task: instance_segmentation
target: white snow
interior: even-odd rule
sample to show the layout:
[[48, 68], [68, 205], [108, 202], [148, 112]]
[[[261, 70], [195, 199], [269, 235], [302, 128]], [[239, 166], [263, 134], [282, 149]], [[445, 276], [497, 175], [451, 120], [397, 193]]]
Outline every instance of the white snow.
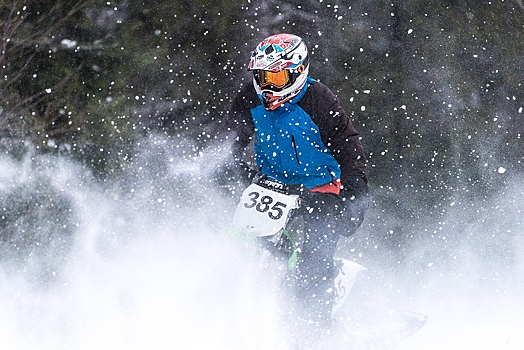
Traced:
[[[64, 161], [52, 162], [47, 174], [56, 188], [71, 198], [77, 220], [75, 225], [77, 241], [71, 255], [64, 256], [63, 268], [53, 271], [54, 281], [35, 283], [31, 264], [24, 271], [10, 272], [10, 265], [0, 261], [0, 348], [32, 350], [61, 349], [228, 349], [286, 349], [282, 344], [277, 327], [278, 304], [273, 293], [267, 291], [268, 282], [259, 276], [250, 261], [252, 252], [222, 228], [229, 220], [226, 210], [229, 202], [210, 185], [207, 176], [223, 155], [202, 152], [192, 158], [187, 155], [191, 145], [178, 142], [176, 147], [160, 142], [150, 151], [144, 145], [135, 176], [121, 183], [122, 188], [101, 188], [95, 181], [85, 180], [83, 168]], [[436, 230], [441, 245], [420, 245], [422, 252], [441, 253], [426, 259], [414, 249], [411, 257], [413, 264], [424, 267], [416, 273], [405, 271], [403, 277], [385, 275], [387, 285], [398, 292], [395, 303], [428, 316], [428, 323], [418, 332], [400, 344], [398, 350], [524, 349], [524, 305], [522, 297], [524, 254], [517, 254], [511, 271], [515, 277], [510, 281], [499, 277], [505, 270], [498, 271], [473, 255], [489, 248], [497, 255], [510, 232], [523, 232], [522, 222], [514, 219], [522, 216], [522, 187], [517, 180], [514, 189], [494, 201], [499, 214], [484, 218], [467, 215], [472, 224], [459, 232], [454, 232], [456, 223], [452, 217], [438, 224], [443, 230]], [[3, 192], [13, 184], [36, 179], [30, 161], [19, 163], [1, 158]], [[466, 249], [453, 243], [453, 237], [474, 238], [495, 226], [501, 228], [493, 237], [493, 245], [469, 244]], [[459, 211], [463, 204], [455, 200], [447, 207], [450, 211]], [[524, 241], [514, 240], [516, 251], [524, 251]], [[361, 252], [353, 249], [347, 252], [362, 258]]]

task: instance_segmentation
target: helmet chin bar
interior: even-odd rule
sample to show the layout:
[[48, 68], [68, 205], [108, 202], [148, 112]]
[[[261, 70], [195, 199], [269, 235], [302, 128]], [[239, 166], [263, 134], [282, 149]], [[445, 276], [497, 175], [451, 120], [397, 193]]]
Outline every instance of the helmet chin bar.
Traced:
[[263, 92], [261, 95], [262, 101], [264, 106], [266, 110], [274, 110], [283, 105], [283, 103], [287, 101], [287, 96], [276, 96], [269, 92]]
[[266, 110], [270, 110], [271, 111], [275, 110], [280, 107], [286, 102], [296, 95], [297, 94], [289, 93], [283, 96], [278, 96], [273, 94], [273, 93], [265, 91], [266, 92], [262, 92], [261, 97], [264, 106]]

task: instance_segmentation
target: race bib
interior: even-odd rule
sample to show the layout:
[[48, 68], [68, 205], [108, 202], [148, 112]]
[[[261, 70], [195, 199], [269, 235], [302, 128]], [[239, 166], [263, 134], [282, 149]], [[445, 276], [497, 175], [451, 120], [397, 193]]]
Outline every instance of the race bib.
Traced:
[[257, 236], [268, 236], [273, 235], [285, 227], [289, 215], [291, 210], [298, 208], [298, 195], [279, 193], [252, 183], [244, 191], [234, 214], [233, 221], [234, 225]]

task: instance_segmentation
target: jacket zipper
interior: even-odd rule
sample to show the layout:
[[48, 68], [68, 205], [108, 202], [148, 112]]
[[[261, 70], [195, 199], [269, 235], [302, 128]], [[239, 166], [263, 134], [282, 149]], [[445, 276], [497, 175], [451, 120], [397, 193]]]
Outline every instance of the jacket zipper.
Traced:
[[294, 135], [292, 135], [291, 138], [292, 142], [292, 146], [294, 150], [297, 163], [300, 164], [301, 164], [299, 158], [298, 152], [296, 147]]

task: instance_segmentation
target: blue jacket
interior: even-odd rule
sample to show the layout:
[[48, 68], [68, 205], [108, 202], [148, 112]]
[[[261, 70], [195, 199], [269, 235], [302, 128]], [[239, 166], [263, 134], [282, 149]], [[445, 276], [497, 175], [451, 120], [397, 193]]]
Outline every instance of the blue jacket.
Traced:
[[366, 161], [359, 134], [352, 125], [351, 121], [335, 96], [326, 86], [310, 78], [307, 83], [299, 95], [274, 111], [266, 111], [251, 84], [245, 85], [238, 93], [224, 122], [224, 136], [232, 132], [235, 140], [234, 161], [240, 160], [246, 146], [253, 140], [256, 162], [261, 172], [289, 184], [303, 184], [310, 188], [327, 183], [339, 177], [345, 187], [351, 188], [351, 182], [358, 178], [367, 183]]
[[261, 172], [284, 183], [291, 184], [302, 184], [309, 188], [325, 184], [341, 176], [340, 166], [322, 140], [318, 126], [313, 122], [311, 118], [298, 104], [308, 88], [309, 83], [315, 81], [310, 79], [299, 94], [281, 107], [273, 111], [266, 110], [261, 104], [250, 110], [255, 129], [254, 151], [257, 164]]

